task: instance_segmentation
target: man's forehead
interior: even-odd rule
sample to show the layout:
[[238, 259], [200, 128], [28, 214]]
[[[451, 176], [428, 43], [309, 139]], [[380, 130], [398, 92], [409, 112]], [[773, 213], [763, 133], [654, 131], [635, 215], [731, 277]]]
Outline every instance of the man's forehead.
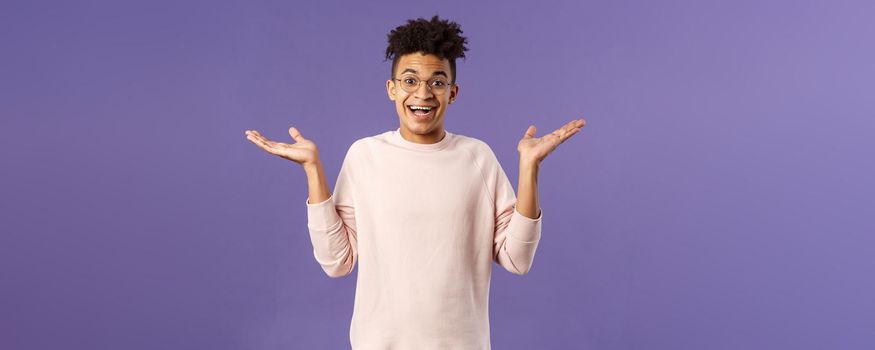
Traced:
[[401, 57], [399, 61], [398, 67], [400, 74], [406, 71], [426, 75], [426, 74], [430, 75], [432, 72], [437, 71], [449, 72], [449, 62], [445, 59], [440, 59], [436, 56], [432, 55], [410, 54]]

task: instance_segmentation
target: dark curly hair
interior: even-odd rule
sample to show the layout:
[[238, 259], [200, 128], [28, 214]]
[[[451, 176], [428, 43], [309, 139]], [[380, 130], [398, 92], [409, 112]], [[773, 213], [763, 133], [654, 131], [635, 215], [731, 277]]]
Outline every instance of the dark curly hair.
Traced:
[[429, 21], [424, 18], [409, 19], [406, 24], [395, 28], [388, 35], [388, 46], [386, 50], [386, 60], [393, 58], [391, 76], [394, 80], [397, 63], [402, 55], [419, 52], [435, 55], [441, 59], [448, 59], [450, 64], [451, 77], [451, 83], [455, 83], [456, 77], [456, 58], [465, 58], [467, 38], [461, 36], [462, 31], [457, 23], [446, 20], [440, 20], [436, 14]]

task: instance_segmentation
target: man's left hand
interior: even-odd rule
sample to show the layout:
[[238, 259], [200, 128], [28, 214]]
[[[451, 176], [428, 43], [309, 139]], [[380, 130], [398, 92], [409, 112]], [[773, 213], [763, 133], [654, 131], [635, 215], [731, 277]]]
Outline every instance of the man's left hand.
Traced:
[[581, 119], [573, 120], [560, 128], [548, 134], [541, 137], [534, 137], [536, 130], [535, 125], [530, 125], [518, 145], [521, 162], [528, 162], [537, 165], [542, 161], [555, 149], [563, 142], [578, 132], [585, 125], [586, 121], [582, 118]]

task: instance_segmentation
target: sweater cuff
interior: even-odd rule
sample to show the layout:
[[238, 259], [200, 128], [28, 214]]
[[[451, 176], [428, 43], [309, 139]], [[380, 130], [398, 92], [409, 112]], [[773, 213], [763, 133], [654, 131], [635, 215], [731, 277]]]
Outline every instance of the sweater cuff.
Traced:
[[317, 231], [327, 231], [335, 227], [341, 220], [334, 204], [334, 198], [332, 194], [329, 198], [324, 201], [317, 203], [310, 203], [309, 198], [305, 201], [307, 208], [308, 228]]
[[526, 243], [534, 243], [539, 241], [541, 234], [541, 228], [543, 212], [539, 207], [539, 218], [533, 219], [523, 215], [515, 208], [514, 212], [509, 224], [509, 232], [508, 236], [512, 239]]

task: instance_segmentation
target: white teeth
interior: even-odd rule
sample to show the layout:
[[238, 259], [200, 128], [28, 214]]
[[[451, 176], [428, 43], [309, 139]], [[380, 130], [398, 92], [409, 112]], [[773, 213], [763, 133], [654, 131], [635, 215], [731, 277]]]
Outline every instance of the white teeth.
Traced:
[[428, 111], [433, 107], [423, 106], [409, 106], [409, 108], [414, 109], [419, 109]]

